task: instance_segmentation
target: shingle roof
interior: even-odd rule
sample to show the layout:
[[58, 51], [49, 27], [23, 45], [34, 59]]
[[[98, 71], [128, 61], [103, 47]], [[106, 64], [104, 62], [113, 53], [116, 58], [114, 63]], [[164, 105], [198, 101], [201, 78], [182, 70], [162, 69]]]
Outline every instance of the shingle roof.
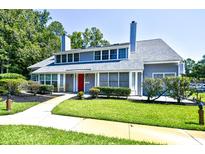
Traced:
[[102, 63], [103, 62], [93, 63], [84, 63], [76, 64], [58, 65], [48, 66], [40, 68], [33, 72], [31, 73], [46, 73], [53, 72], [60, 73], [64, 72], [81, 71], [104, 71], [111, 70], [109, 71], [115, 70], [119, 70], [123, 71], [128, 70], [142, 70], [144, 67], [142, 61], [138, 60], [139, 61], [131, 60], [120, 60], [122, 61], [117, 61]]
[[34, 65], [29, 66], [28, 68], [34, 69], [39, 68], [50, 65], [50, 64], [54, 63], [55, 57], [53, 56], [50, 57], [44, 60], [34, 64]]
[[[161, 39], [151, 39], [153, 40], [149, 40], [137, 41], [137, 51], [133, 53], [131, 53], [130, 58], [127, 60], [116, 61], [112, 62], [89, 63], [69, 64], [59, 65], [54, 65], [54, 56], [51, 57], [33, 65], [28, 68], [40, 68], [33, 72], [34, 73], [58, 72], [75, 71], [90, 70], [94, 71], [121, 70], [142, 70], [145, 62], [157, 62], [178, 61], [182, 61], [183, 59], [171, 48]], [[117, 44], [120, 46], [123, 45], [129, 45], [129, 43], [125, 43], [121, 44]]]

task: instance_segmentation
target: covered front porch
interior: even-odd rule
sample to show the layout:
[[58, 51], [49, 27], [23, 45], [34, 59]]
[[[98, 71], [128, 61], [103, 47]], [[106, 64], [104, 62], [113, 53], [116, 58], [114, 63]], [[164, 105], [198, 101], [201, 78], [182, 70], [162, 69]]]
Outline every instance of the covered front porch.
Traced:
[[143, 89], [142, 90], [143, 72], [141, 71], [124, 71], [116, 72], [118, 71], [100, 72], [80, 71], [76, 71], [74, 72], [70, 72], [54, 74], [53, 73], [47, 74], [49, 73], [43, 74], [32, 74], [32, 80], [34, 80], [42, 84], [53, 84], [55, 88], [55, 91], [60, 92], [74, 92], [83, 91], [88, 94], [90, 88], [98, 86], [119, 87], [127, 87], [131, 89], [132, 90], [131, 95], [140, 95], [141, 97], [142, 93]]

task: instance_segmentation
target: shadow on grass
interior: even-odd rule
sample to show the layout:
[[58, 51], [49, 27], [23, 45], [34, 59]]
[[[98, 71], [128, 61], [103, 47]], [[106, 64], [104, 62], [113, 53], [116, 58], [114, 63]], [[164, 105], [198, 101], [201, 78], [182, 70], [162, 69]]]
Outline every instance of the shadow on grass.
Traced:
[[185, 122], [185, 124], [198, 125], [200, 124], [196, 122], [188, 121], [190, 122]]

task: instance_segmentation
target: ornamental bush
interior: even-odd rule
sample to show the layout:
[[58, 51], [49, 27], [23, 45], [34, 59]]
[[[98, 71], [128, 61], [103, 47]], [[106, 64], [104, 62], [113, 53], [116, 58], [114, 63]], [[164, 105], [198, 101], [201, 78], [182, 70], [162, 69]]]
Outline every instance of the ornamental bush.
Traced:
[[157, 79], [150, 78], [146, 78], [143, 83], [143, 87], [144, 91], [147, 96], [147, 101], [153, 101], [161, 96], [164, 92], [163, 83], [162, 79], [159, 79], [155, 78]]
[[115, 96], [120, 97], [118, 96], [127, 97], [130, 95], [131, 91], [131, 90], [130, 88], [122, 87], [95, 87], [100, 90], [100, 94], [99, 92], [100, 95], [105, 95], [109, 98], [111, 96]]
[[83, 91], [79, 91], [77, 95], [79, 99], [83, 99], [84, 93]]
[[30, 80], [29, 82], [28, 80], [27, 91], [33, 93], [34, 95], [34, 96], [39, 92], [41, 85], [38, 83], [34, 81]]
[[5, 74], [0, 74], [0, 79], [26, 79], [23, 75], [15, 73], [3, 73]]
[[24, 85], [28, 82], [27, 81], [23, 79], [19, 78], [18, 79], [14, 79], [2, 78], [4, 79], [0, 79], [0, 88], [1, 86], [4, 92], [7, 92], [5, 91], [10, 92], [11, 95], [15, 95], [20, 93], [20, 90], [22, 90], [23, 86]]
[[191, 88], [190, 87], [190, 83], [191, 79], [187, 77], [172, 77], [168, 78], [165, 78], [165, 84], [168, 90], [167, 92], [170, 97], [177, 100], [178, 103], [180, 103], [182, 99], [186, 99], [193, 94], [194, 90]]
[[89, 92], [89, 93], [92, 97], [93, 98], [97, 98], [100, 92], [100, 89], [94, 88], [94, 87], [90, 89]]
[[40, 85], [39, 89], [39, 93], [42, 94], [52, 94], [52, 93], [54, 90], [54, 86], [52, 85]]

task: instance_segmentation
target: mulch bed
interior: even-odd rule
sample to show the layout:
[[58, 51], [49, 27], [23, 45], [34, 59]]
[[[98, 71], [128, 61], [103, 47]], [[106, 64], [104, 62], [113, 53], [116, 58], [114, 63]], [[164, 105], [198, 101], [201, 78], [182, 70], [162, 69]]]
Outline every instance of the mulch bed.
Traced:
[[[12, 95], [11, 98], [14, 102], [41, 102], [39, 103], [44, 102], [57, 96], [51, 95], [38, 95], [34, 96], [33, 94], [21, 94], [17, 96]], [[4, 102], [7, 98], [7, 96], [1, 96]]]

